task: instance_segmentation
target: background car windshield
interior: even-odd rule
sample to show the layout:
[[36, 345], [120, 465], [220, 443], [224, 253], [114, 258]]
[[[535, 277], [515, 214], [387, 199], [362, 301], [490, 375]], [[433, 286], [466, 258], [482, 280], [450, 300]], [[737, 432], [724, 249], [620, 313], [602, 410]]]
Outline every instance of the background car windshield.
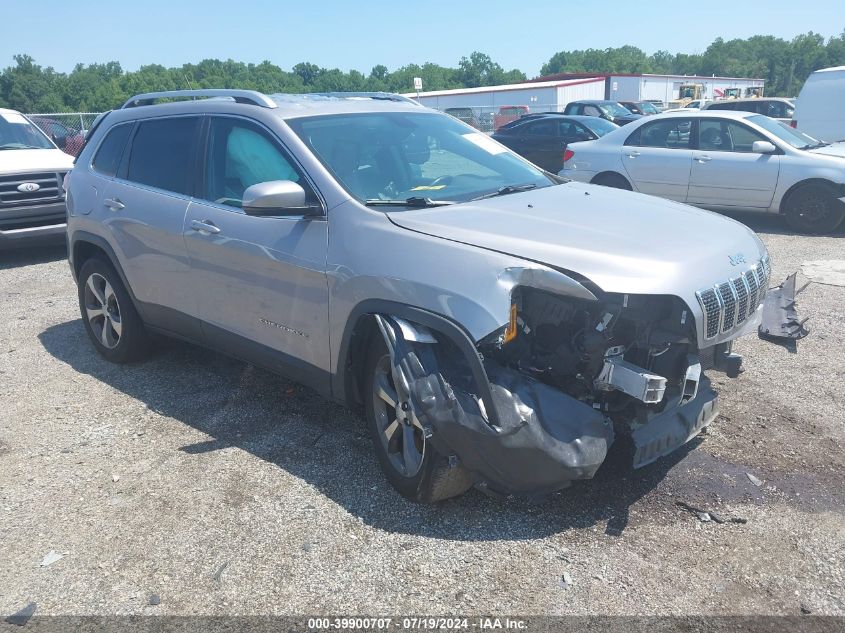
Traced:
[[819, 141], [783, 123], [769, 117], [761, 115], [756, 115], [748, 118], [748, 121], [752, 122], [793, 147], [798, 148], [809, 146], [817, 145]]
[[597, 136], [601, 137], [610, 132], [620, 128], [619, 126], [610, 121], [596, 117], [589, 121], [582, 121], [582, 123], [591, 129]]
[[661, 111], [654, 105], [648, 102], [643, 102], [639, 104], [641, 109], [644, 113], [653, 114], [657, 114]]
[[615, 103], [611, 103], [609, 104], [604, 104], [601, 106], [604, 111], [612, 116], [617, 117], [627, 116], [633, 113], [619, 104]]
[[0, 113], [0, 150], [21, 149], [55, 149], [47, 137], [34, 125], [21, 115], [17, 113]]
[[413, 196], [460, 202], [512, 185], [550, 186], [553, 182], [543, 173], [485, 135], [448, 116], [425, 113], [386, 112], [378, 113], [334, 115], [289, 120], [288, 124], [332, 173], [345, 189], [360, 200], [404, 200]]

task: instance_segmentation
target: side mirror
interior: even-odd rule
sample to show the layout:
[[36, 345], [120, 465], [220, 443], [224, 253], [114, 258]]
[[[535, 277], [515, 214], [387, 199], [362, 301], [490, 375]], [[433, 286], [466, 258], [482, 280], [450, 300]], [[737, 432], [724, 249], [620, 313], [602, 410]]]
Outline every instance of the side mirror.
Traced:
[[752, 152], [760, 154], [771, 154], [776, 152], [777, 150], [776, 146], [770, 142], [766, 141], [754, 141], [752, 145]]
[[258, 216], [318, 215], [321, 211], [320, 206], [307, 203], [305, 191], [302, 186], [292, 181], [286, 180], [279, 180], [255, 184], [247, 188], [243, 195], [242, 208], [247, 215]]

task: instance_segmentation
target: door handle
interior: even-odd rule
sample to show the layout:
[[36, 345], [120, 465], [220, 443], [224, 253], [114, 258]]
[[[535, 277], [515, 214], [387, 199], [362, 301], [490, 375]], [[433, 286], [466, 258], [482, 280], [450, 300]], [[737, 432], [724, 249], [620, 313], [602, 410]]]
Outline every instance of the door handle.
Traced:
[[634, 158], [640, 156], [640, 152], [638, 151], [629, 151], [631, 152], [626, 152], [626, 155], [630, 158]]
[[191, 220], [191, 228], [194, 230], [202, 233], [203, 232], [210, 234], [219, 234], [221, 229], [208, 220]]
[[113, 211], [119, 211], [124, 209], [125, 206], [119, 199], [115, 198], [113, 199], [108, 199], [104, 200], [104, 205]]
[[705, 163], [710, 161], [713, 159], [709, 156], [705, 155], [701, 156], [696, 157], [696, 160], [700, 163]]

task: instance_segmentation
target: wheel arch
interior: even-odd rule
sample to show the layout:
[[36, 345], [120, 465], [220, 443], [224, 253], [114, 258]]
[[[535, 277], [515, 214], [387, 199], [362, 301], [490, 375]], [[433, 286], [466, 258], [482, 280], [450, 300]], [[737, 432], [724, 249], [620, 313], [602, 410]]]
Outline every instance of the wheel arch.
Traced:
[[447, 317], [425, 309], [388, 300], [370, 299], [357, 304], [349, 314], [339, 349], [336, 372], [332, 377], [332, 390], [336, 398], [351, 406], [361, 406], [361, 380], [366, 360], [366, 351], [374, 336], [382, 336], [373, 315], [378, 314], [390, 317], [397, 317], [426, 328], [445, 337], [461, 352], [473, 376], [477, 393], [484, 402], [487, 411], [491, 416], [496, 414], [487, 374], [474, 342], [466, 330], [457, 323]]
[[113, 267], [119, 276], [131, 299], [135, 308], [140, 313], [139, 304], [120, 264], [117, 256], [110, 244], [103, 237], [84, 231], [76, 231], [69, 241], [69, 258], [74, 278], [78, 281], [80, 271], [85, 262], [93, 257], [101, 257]]
[[781, 198], [778, 208], [778, 215], [785, 215], [786, 206], [789, 202], [790, 198], [799, 190], [807, 186], [818, 185], [828, 187], [832, 189], [836, 192], [837, 198], [845, 197], [845, 184], [835, 182], [829, 179], [817, 177], [818, 178], [810, 178], [799, 181], [792, 185], [784, 194]]
[[625, 182], [632, 192], [634, 190], [632, 182], [623, 174], [614, 170], [605, 170], [597, 174], [590, 180], [590, 184], [594, 184], [601, 185], [599, 181], [603, 178], [607, 179], [608, 178], [620, 179]]

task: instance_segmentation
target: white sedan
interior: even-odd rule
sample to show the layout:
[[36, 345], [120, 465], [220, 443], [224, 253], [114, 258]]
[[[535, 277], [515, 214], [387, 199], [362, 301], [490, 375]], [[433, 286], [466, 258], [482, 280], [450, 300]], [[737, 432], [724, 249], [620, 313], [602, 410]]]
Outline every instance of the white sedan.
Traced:
[[560, 175], [576, 180], [637, 191], [715, 210], [751, 210], [783, 214], [793, 228], [804, 232], [823, 233], [834, 231], [845, 216], [845, 143], [829, 144], [821, 142], [768, 117], [753, 112], [705, 111], [665, 113], [641, 119], [595, 140], [569, 145]]

